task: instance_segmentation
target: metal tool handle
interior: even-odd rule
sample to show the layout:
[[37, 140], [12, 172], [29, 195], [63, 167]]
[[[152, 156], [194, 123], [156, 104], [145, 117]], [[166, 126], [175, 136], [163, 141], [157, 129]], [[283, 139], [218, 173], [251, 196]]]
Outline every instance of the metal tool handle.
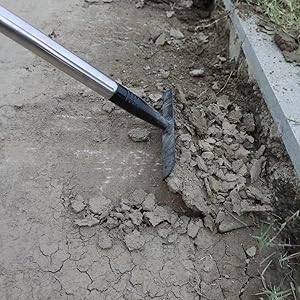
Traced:
[[0, 31], [7, 36], [23, 46], [52, 64], [64, 72], [121, 107], [132, 114], [160, 128], [165, 129], [169, 126], [169, 122], [157, 111], [151, 107], [141, 99], [126, 88], [119, 84], [84, 61], [51, 39], [12, 13], [0, 6]]
[[105, 97], [110, 98], [114, 94], [117, 89], [118, 84], [108, 77], [94, 68], [84, 61], [61, 46], [50, 38], [43, 34], [27, 23], [4, 8], [0, 6], [0, 31], [7, 36], [31, 51], [49, 62], [72, 77], [76, 79]]

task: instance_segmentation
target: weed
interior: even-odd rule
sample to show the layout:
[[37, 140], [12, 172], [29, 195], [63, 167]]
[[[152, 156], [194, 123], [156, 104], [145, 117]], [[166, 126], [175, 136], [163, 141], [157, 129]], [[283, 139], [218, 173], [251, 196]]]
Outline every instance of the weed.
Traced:
[[272, 240], [270, 232], [270, 230], [272, 226], [272, 224], [265, 230], [261, 230], [261, 231], [260, 235], [253, 237], [257, 240], [258, 244], [258, 248], [260, 252], [261, 251], [266, 248], [267, 248], [272, 245]]
[[266, 289], [262, 292], [255, 295], [264, 295], [266, 296], [268, 300], [283, 300], [288, 299], [288, 297], [292, 294], [291, 291], [291, 290], [282, 291], [281, 292], [279, 288], [273, 287], [273, 289]]
[[300, 38], [300, 0], [244, 0], [248, 3], [254, 4], [262, 8], [263, 13], [269, 17], [271, 21], [277, 24], [283, 28], [287, 32], [297, 38]]

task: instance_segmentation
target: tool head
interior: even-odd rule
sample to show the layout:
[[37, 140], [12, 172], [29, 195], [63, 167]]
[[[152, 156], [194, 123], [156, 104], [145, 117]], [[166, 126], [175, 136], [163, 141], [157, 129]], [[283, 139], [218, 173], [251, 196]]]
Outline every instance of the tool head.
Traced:
[[164, 129], [162, 136], [162, 152], [163, 174], [163, 179], [167, 178], [170, 174], [174, 168], [176, 160], [176, 148], [175, 131], [174, 108], [174, 93], [170, 90], [164, 93], [163, 95], [162, 116], [168, 121], [168, 125], [166, 129]]

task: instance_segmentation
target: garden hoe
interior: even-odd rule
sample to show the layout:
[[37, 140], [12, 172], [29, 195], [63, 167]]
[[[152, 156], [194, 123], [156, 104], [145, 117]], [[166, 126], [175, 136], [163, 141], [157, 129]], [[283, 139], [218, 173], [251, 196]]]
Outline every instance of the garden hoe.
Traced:
[[128, 112], [161, 129], [162, 129], [162, 152], [163, 174], [164, 179], [169, 176], [173, 169], [175, 164], [175, 138], [174, 115], [174, 108], [173, 106], [174, 96], [172, 91], [168, 91], [163, 94], [163, 103], [161, 113], [160, 113], [146, 103], [140, 98], [131, 92], [126, 88], [105, 75], [36, 29], [4, 8], [0, 6], [0, 30], [2, 33], [49, 62], [64, 72], [111, 101]]

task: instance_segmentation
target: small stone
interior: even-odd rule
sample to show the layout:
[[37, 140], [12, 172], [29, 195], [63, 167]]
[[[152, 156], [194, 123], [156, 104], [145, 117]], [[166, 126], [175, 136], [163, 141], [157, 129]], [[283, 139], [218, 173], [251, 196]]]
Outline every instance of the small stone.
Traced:
[[136, 210], [133, 210], [129, 215], [129, 217], [134, 225], [139, 225], [141, 224], [143, 219], [143, 215], [140, 211]]
[[80, 227], [91, 227], [96, 225], [99, 224], [100, 220], [90, 215], [88, 216], [83, 219], [77, 219], [73, 222]]
[[245, 128], [246, 132], [251, 132], [255, 131], [255, 126], [254, 117], [252, 113], [248, 113], [243, 115], [243, 125]]
[[197, 36], [196, 36], [199, 41], [205, 44], [206, 43], [208, 43], [208, 36], [203, 33], [204, 32], [199, 32]]
[[208, 168], [204, 160], [201, 156], [197, 156], [196, 158], [196, 162], [199, 169], [205, 172], [208, 172]]
[[176, 39], [183, 39], [184, 37], [184, 35], [180, 30], [172, 28], [170, 30], [170, 36]]
[[169, 77], [170, 73], [169, 71], [161, 70], [160, 74], [161, 72], [161, 78], [163, 79], [167, 79]]
[[179, 137], [181, 141], [186, 142], [186, 141], [189, 142], [191, 141], [191, 135], [187, 133], [185, 134], [181, 134], [180, 137]]
[[139, 231], [135, 230], [134, 231], [128, 234], [124, 237], [124, 241], [129, 251], [138, 250], [142, 249], [143, 248], [145, 244], [145, 240]]
[[106, 101], [106, 102], [102, 107], [102, 108], [105, 112], [110, 113], [115, 109], [115, 107], [114, 103], [110, 102], [111, 101]]
[[157, 38], [155, 41], [156, 46], [161, 46], [165, 45], [166, 41], [166, 37], [165, 33], [161, 33]]
[[162, 99], [162, 97], [161, 93], [154, 93], [149, 95], [149, 99], [154, 102], [157, 102]]
[[135, 142], [144, 142], [149, 140], [150, 136], [150, 131], [148, 129], [136, 128], [134, 129], [132, 129], [128, 134], [129, 137]]
[[71, 206], [75, 213], [79, 213], [83, 211], [85, 209], [86, 205], [84, 202], [84, 200], [82, 196], [78, 195], [77, 197], [71, 200]]
[[94, 4], [99, 2], [99, 0], [85, 0], [86, 3], [90, 4]]
[[143, 200], [142, 206], [145, 211], [150, 211], [154, 210], [156, 206], [155, 195], [151, 193], [149, 194], [148, 194], [144, 201]]
[[139, 0], [141, 1], [137, 2], [135, 6], [137, 7], [135, 8], [143, 8], [145, 4], [144, 0]]
[[204, 112], [194, 108], [191, 109], [191, 113], [189, 116], [189, 120], [191, 123], [195, 128], [197, 135], [201, 136], [199, 137], [207, 135], [208, 127], [206, 118]]
[[203, 151], [206, 152], [212, 152], [214, 148], [214, 146], [207, 142], [203, 140], [199, 140], [198, 143], [199, 148]]
[[217, 102], [219, 106], [225, 109], [227, 109], [230, 104], [229, 97], [230, 96], [225, 95], [221, 95], [223, 96], [219, 96], [217, 99]]
[[231, 200], [232, 205], [233, 207], [232, 211], [236, 213], [236, 214], [240, 216], [241, 214], [241, 202], [242, 200], [237, 190], [232, 190], [230, 193], [229, 197]]
[[267, 159], [263, 156], [258, 159], [253, 159], [253, 161], [252, 165], [250, 169], [251, 183], [253, 183], [257, 181], [261, 173], [263, 164], [266, 160]]
[[218, 57], [221, 62], [226, 62], [227, 60], [225, 57], [219, 56]]
[[212, 190], [213, 191], [217, 193], [222, 189], [222, 184], [212, 176], [211, 176], [208, 178], [210, 187]]
[[201, 219], [191, 219], [191, 220], [188, 225], [187, 229], [187, 233], [191, 238], [195, 238], [196, 237], [198, 232], [201, 226], [202, 227], [203, 227], [203, 223]]
[[237, 124], [235, 123], [239, 123], [243, 116], [240, 110], [235, 110], [231, 111], [228, 115], [228, 120], [232, 123]]
[[108, 217], [104, 226], [105, 227], [109, 230], [113, 229], [114, 228], [118, 227], [119, 224], [118, 220], [115, 219], [111, 217]]
[[245, 225], [233, 218], [229, 216], [225, 216], [224, 220], [219, 224], [218, 229], [220, 233], [224, 233], [228, 232], [245, 227]]
[[101, 218], [104, 218], [108, 216], [111, 210], [112, 206], [111, 200], [107, 198], [103, 195], [99, 195], [99, 196], [94, 197], [89, 200], [89, 210], [93, 213], [101, 216]]
[[224, 177], [225, 180], [229, 182], [233, 182], [237, 180], [238, 179], [237, 175], [231, 173], [227, 173]]
[[258, 159], [263, 155], [266, 149], [266, 146], [265, 145], [261, 145], [260, 147], [255, 154], [255, 157]]
[[201, 155], [202, 158], [207, 161], [212, 160], [213, 160], [215, 156], [214, 155], [212, 152], [203, 152]]
[[225, 214], [223, 211], [219, 211], [216, 217], [215, 222], [217, 224], [219, 224], [224, 221], [226, 215]]
[[112, 0], [103, 0], [103, 3], [112, 3], [114, 1]]
[[169, 19], [170, 18], [175, 14], [175, 11], [166, 11], [166, 15]]
[[203, 76], [205, 72], [204, 73], [204, 69], [195, 69], [189, 72], [189, 74], [193, 77], [198, 77]]
[[210, 229], [211, 232], [213, 232], [215, 228], [215, 224], [213, 219], [210, 215], [206, 215], [208, 216], [205, 216], [204, 221], [204, 226]]
[[256, 254], [256, 248], [257, 247], [253, 246], [251, 247], [246, 250], [246, 255], [247, 253], [248, 257], [254, 257]]
[[98, 235], [98, 239], [97, 246], [101, 249], [110, 249], [112, 246], [112, 241], [109, 235], [103, 230], [101, 231], [100, 231]]
[[220, 88], [219, 89], [219, 84], [216, 82], [214, 82], [212, 86], [212, 88], [214, 91], [218, 91]]
[[181, 191], [182, 189], [182, 180], [177, 177], [173, 176], [169, 177], [166, 180], [168, 187], [169, 191], [174, 192], [172, 193], [177, 193]]
[[186, 216], [182, 216], [175, 222], [174, 227], [177, 228], [178, 233], [181, 234], [185, 234], [187, 231], [188, 223], [189, 225], [190, 218]]
[[140, 207], [145, 200], [148, 195], [144, 190], [140, 189], [136, 190], [131, 194], [130, 201], [131, 204], [136, 206], [139, 207]]
[[206, 190], [208, 197], [212, 197], [213, 194], [209, 184], [209, 182], [207, 178], [204, 178], [204, 182]]
[[148, 212], [144, 213], [145, 218], [147, 218], [152, 226], [154, 226], [154, 227], [163, 222], [166, 221], [170, 223], [170, 214], [168, 210], [161, 206], [157, 206], [152, 212]]
[[250, 152], [247, 150], [246, 150], [241, 144], [239, 148], [235, 153], [235, 158], [238, 159], [242, 159], [247, 160], [247, 156], [248, 156]]
[[243, 163], [244, 165], [243, 160], [239, 159], [240, 160], [236, 160], [232, 162], [232, 168], [233, 172], [237, 173], [243, 165]]
[[145, 97], [145, 92], [143, 88], [139, 87], [134, 87], [130, 88], [131, 92], [135, 94], [136, 95], [141, 98]]

